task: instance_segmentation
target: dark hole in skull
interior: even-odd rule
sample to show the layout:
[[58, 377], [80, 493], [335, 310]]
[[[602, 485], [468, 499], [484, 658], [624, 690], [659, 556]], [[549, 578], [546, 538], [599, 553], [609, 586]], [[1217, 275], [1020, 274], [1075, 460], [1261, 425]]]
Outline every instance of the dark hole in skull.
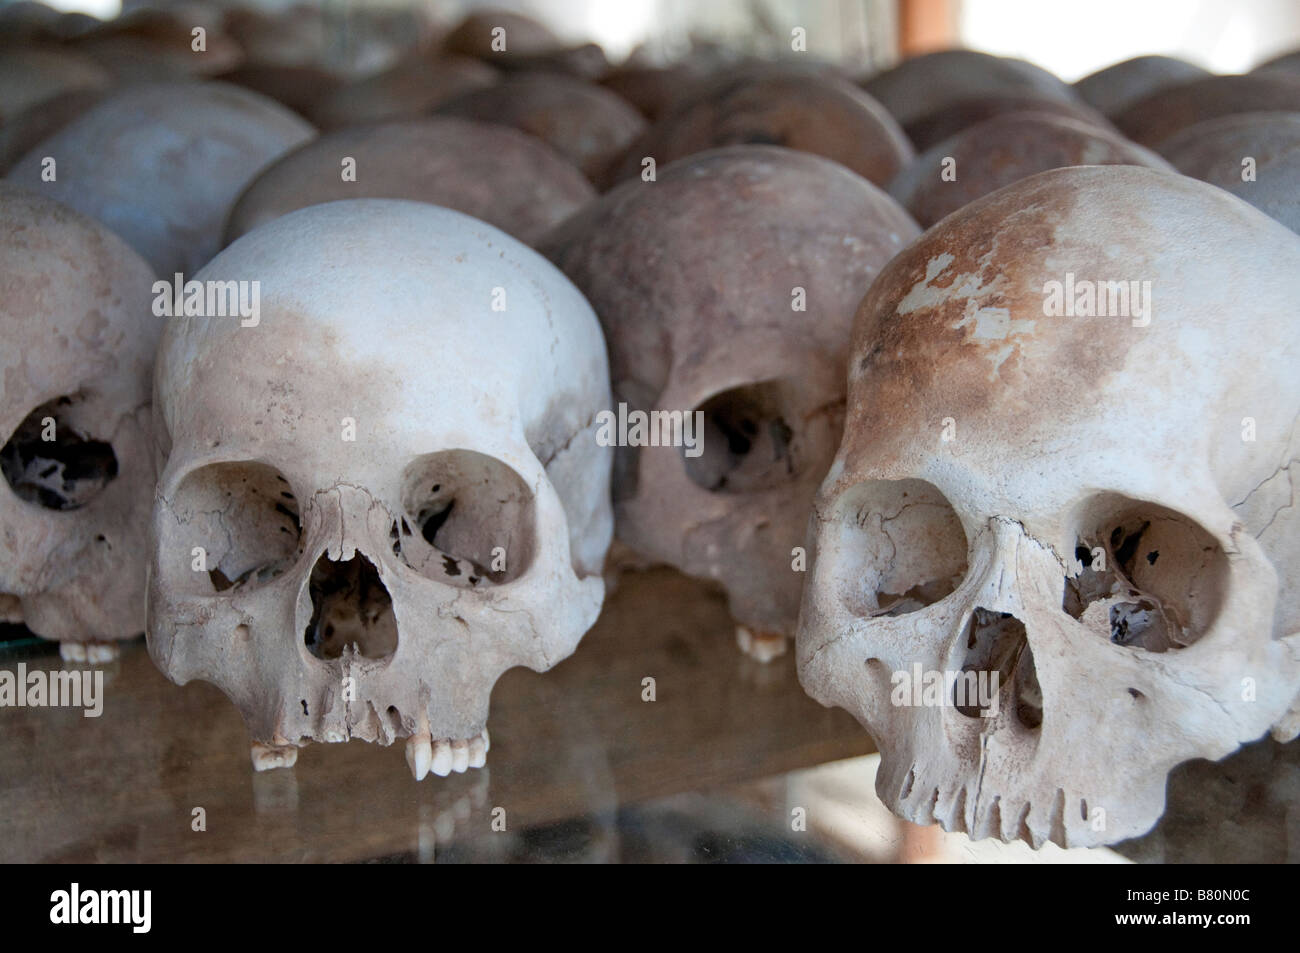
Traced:
[[953, 593], [967, 572], [967, 540], [958, 516], [942, 493], [933, 485], [922, 480], [868, 481], [849, 490], [835, 502], [837, 516], [824, 542], [835, 551], [831, 564], [842, 567], [843, 577], [837, 581], [849, 609], [857, 616], [899, 616], [925, 608]]
[[314, 656], [323, 659], [338, 659], [350, 645], [358, 655], [369, 658], [387, 658], [397, 649], [398, 631], [391, 598], [373, 563], [359, 552], [347, 561], [333, 561], [323, 554], [317, 561], [310, 576], [309, 589], [313, 607], [313, 614], [304, 634], [305, 645]]
[[247, 461], [207, 465], [186, 476], [171, 503], [180, 526], [174, 536], [182, 550], [171, 557], [192, 570], [181, 577], [194, 580], [188, 591], [198, 594], [244, 590], [267, 584], [299, 559], [301, 530], [298, 504], [284, 477], [273, 466]]
[[457, 587], [475, 588], [508, 582], [523, 574], [532, 560], [534, 543], [533, 496], [519, 474], [502, 461], [469, 450], [452, 450], [427, 455], [410, 464], [404, 478], [403, 505], [406, 516], [391, 531], [394, 554], [422, 575]]
[[974, 718], [982, 717], [996, 698], [999, 714], [1003, 705], [1011, 705], [1020, 724], [1031, 731], [1041, 727], [1043, 702], [1032, 651], [1024, 624], [1013, 615], [977, 607], [968, 621], [959, 647], [963, 655], [960, 671], [953, 684], [953, 704], [961, 714]]
[[640, 447], [619, 445], [614, 448], [614, 458], [611, 477], [611, 495], [613, 503], [619, 503], [632, 499], [637, 495], [639, 484]]
[[694, 483], [710, 491], [726, 493], [749, 493], [775, 489], [793, 482], [811, 465], [828, 463], [841, 425], [838, 414], [820, 414], [821, 419], [806, 419], [797, 411], [791, 390], [782, 382], [772, 381], [734, 388], [712, 396], [691, 413], [659, 410], [660, 418], [651, 417], [649, 425], [661, 445], [670, 442], [681, 447], [688, 476]]
[[118, 474], [118, 462], [110, 443], [86, 435], [78, 425], [78, 412], [85, 402], [82, 395], [60, 396], [32, 410], [13, 433], [0, 452], [0, 467], [7, 482], [19, 499], [53, 510], [73, 510], [84, 506], [104, 489]]
[[1211, 627], [1222, 605], [1227, 579], [1226, 557], [1212, 536], [1188, 517], [1163, 507], [1107, 493], [1086, 503], [1076, 524], [1081, 526], [1074, 552], [1075, 565], [1065, 579], [1062, 606], [1067, 613], [1116, 644], [1152, 652], [1162, 652], [1191, 645]]

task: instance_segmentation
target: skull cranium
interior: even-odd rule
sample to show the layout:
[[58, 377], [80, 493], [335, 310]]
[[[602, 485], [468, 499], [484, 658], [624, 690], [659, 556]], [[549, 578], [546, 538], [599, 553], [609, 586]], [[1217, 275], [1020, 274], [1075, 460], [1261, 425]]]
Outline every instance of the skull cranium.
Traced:
[[[814, 508], [815, 555], [804, 597], [797, 645], [802, 683], [821, 702], [846, 707], [873, 732], [883, 757], [876, 789], [889, 806], [911, 820], [985, 836], [1078, 846], [1113, 842], [1148, 830], [1163, 810], [1165, 772], [1189, 757], [1217, 758], [1270, 729], [1286, 736], [1300, 727], [1291, 706], [1300, 682], [1300, 594], [1287, 585], [1300, 570], [1293, 469], [1300, 458], [1300, 393], [1293, 370], [1300, 359], [1300, 240], [1241, 201], [1190, 179], [1132, 166], [1055, 169], [996, 192], [952, 215], [892, 261], [864, 299], [855, 329], [846, 435]], [[1056, 314], [1048, 290], [1075, 280], [1148, 282], [1146, 313], [1131, 317], [1094, 306]], [[984, 698], [958, 698], [969, 673], [1000, 676]], [[932, 700], [917, 695], [914, 671], [938, 687]]]
[[10, 621], [23, 620], [34, 633], [61, 642], [65, 659], [104, 661], [115, 655], [113, 641], [136, 636], [144, 630], [144, 587], [148, 548], [146, 523], [155, 474], [150, 446], [150, 383], [160, 324], [149, 307], [153, 273], [140, 257], [104, 226], [54, 201], [0, 183], [0, 273], [5, 274], [5, 293], [0, 300], [0, 320], [6, 345], [0, 358], [5, 444], [0, 453], [0, 592], [11, 598]]
[[600, 328], [584, 299], [550, 264], [502, 232], [459, 213], [421, 203], [364, 199], [324, 204], [290, 213], [242, 237], [211, 262], [195, 280], [260, 280], [261, 316], [255, 327], [215, 317], [177, 320], [164, 331], [156, 380], [162, 448], [167, 455], [153, 519], [157, 544], [149, 592], [150, 650], [165, 674], [181, 683], [197, 677], [216, 683], [240, 708], [254, 741], [258, 767], [291, 763], [302, 743], [356, 738], [386, 744], [408, 736], [408, 759], [417, 778], [483, 764], [489, 691], [501, 672], [518, 664], [542, 671], [568, 655], [599, 612], [604, 592], [599, 571], [613, 530], [607, 490], [611, 452], [598, 446], [590, 429], [598, 409], [608, 405], [608, 375]]

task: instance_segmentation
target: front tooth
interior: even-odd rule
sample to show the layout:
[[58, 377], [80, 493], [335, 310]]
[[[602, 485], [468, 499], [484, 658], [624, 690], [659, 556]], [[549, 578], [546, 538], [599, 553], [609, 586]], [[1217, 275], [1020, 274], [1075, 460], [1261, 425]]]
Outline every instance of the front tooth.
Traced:
[[290, 768], [295, 765], [298, 754], [298, 747], [290, 745], [271, 745], [254, 741], [251, 745], [251, 758], [254, 770], [259, 772], [278, 768]]
[[431, 740], [428, 734], [415, 735], [408, 739], [406, 746], [406, 760], [416, 780], [421, 781], [428, 775], [433, 758]]
[[119, 657], [119, 646], [115, 643], [87, 643], [86, 648], [86, 661], [92, 664], [109, 664]]
[[468, 742], [463, 740], [457, 740], [452, 742], [453, 770], [458, 773], [464, 773], [469, 765], [469, 759]]
[[84, 643], [64, 641], [66, 642], [60, 642], [60, 653], [61, 657], [64, 661], [75, 662], [86, 662], [86, 647]]
[[480, 734], [481, 740], [482, 738], [485, 754], [490, 750], [490, 740], [487, 728], [485, 727]]
[[445, 777], [450, 774], [453, 766], [453, 753], [450, 743], [446, 740], [439, 740], [433, 747], [431, 767], [432, 772], [440, 777]]
[[485, 766], [487, 746], [482, 734], [470, 740], [468, 744], [468, 767], [480, 768]]

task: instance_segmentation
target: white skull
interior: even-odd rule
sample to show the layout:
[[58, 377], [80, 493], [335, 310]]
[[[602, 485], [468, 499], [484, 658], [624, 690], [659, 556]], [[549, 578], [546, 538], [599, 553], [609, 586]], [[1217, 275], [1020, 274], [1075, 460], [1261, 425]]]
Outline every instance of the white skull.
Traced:
[[0, 602], [9, 621], [23, 620], [35, 634], [61, 641], [65, 658], [103, 662], [114, 654], [110, 642], [139, 635], [144, 629], [144, 588], [148, 549], [147, 518], [155, 475], [150, 444], [150, 383], [160, 324], [149, 309], [153, 274], [142, 259], [104, 226], [52, 200], [0, 183], [0, 268], [5, 284], [0, 300], [0, 333], [7, 344], [0, 355], [3, 396], [0, 424], [6, 443], [0, 453]]
[[292, 763], [298, 745], [355, 738], [387, 744], [408, 735], [407, 757], [417, 778], [483, 764], [490, 688], [513, 665], [545, 670], [569, 654], [598, 614], [604, 593], [600, 570], [613, 530], [607, 486], [612, 453], [596, 444], [594, 418], [609, 403], [607, 362], [597, 320], [579, 293], [546, 260], [491, 226], [447, 209], [401, 200], [348, 200], [295, 211], [244, 236], [209, 263], [196, 280], [260, 280], [261, 323], [245, 328], [237, 318], [175, 319], [164, 332], [155, 379], [164, 465], [154, 517], [156, 548], [149, 591], [149, 647], [161, 670], [180, 684], [197, 677], [215, 683], [238, 705], [252, 734], [257, 767]]
[[797, 617], [803, 573], [797, 569], [812, 497], [833, 455], [842, 427], [849, 332], [854, 308], [884, 263], [919, 231], [899, 205], [870, 183], [829, 159], [783, 148], [745, 145], [707, 151], [663, 167], [653, 185], [636, 180], [616, 188], [556, 229], [539, 246], [573, 278], [600, 315], [609, 341], [614, 392], [632, 411], [703, 415], [703, 437], [694, 450], [669, 443], [621, 449], [614, 484], [619, 538], [642, 557], [671, 564], [689, 575], [715, 580], [725, 587], [741, 647], [762, 660], [782, 651]]
[[[877, 793], [910, 820], [987, 836], [1075, 846], [1114, 842], [1147, 831], [1163, 810], [1166, 772], [1190, 757], [1216, 759], [1266, 732], [1294, 734], [1300, 673], [1300, 520], [1292, 503], [1300, 437], [1300, 239], [1231, 195], [1190, 179], [1132, 166], [1055, 169], [1001, 190], [952, 215], [892, 261], [864, 299], [855, 328], [844, 441], [814, 507], [815, 557], [805, 591], [797, 643], [801, 681], [815, 699], [848, 708], [871, 731], [883, 755]], [[1049, 281], [1064, 283], [1069, 272], [1079, 281], [1150, 281], [1151, 316], [1067, 317], [1044, 314]], [[1001, 692], [984, 710], [949, 684], [929, 698], [914, 692], [918, 665], [927, 680], [960, 671], [999, 672]]]

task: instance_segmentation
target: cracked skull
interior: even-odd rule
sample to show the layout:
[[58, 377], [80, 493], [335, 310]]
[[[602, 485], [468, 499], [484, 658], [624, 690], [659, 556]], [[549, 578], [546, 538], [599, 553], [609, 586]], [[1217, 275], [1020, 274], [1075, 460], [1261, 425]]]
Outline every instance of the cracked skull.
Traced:
[[490, 690], [500, 673], [517, 665], [543, 671], [570, 654], [599, 611], [604, 593], [600, 570], [613, 530], [607, 484], [613, 453], [595, 442], [593, 420], [609, 403], [606, 359], [599, 324], [581, 295], [546, 260], [488, 224], [423, 203], [362, 199], [319, 205], [290, 213], [244, 236], [210, 263], [196, 280], [260, 281], [261, 313], [255, 327], [227, 318], [175, 319], [164, 332], [156, 381], [163, 469], [154, 516], [156, 547], [149, 591], [149, 645], [159, 668], [180, 684], [197, 677], [214, 683], [240, 708], [253, 740], [256, 767], [292, 764], [298, 747], [312, 741], [407, 741], [407, 759], [417, 778], [483, 764]]
[[[1110, 166], [1047, 171], [988, 196], [947, 218], [891, 262], [863, 301], [855, 326], [845, 438], [814, 506], [815, 551], [797, 633], [801, 681], [815, 699], [849, 709], [872, 732], [883, 757], [876, 790], [903, 817], [979, 836], [1077, 847], [1115, 842], [1147, 831], [1163, 811], [1166, 772], [1187, 758], [1217, 759], [1270, 730], [1283, 739], [1300, 728], [1294, 703], [1300, 683], [1300, 535], [1294, 503], [1295, 466], [1300, 453], [1300, 322], [1300, 240], [1225, 191], [1186, 178], [1136, 167]], [[1068, 311], [1052, 301], [1063, 285], [1072, 290]]]
[[62, 655], [71, 660], [106, 661], [116, 653], [111, 643], [144, 631], [144, 588], [148, 549], [146, 524], [154, 480], [150, 438], [150, 380], [160, 325], [149, 309], [153, 274], [142, 259], [104, 226], [58, 203], [0, 183], [0, 272], [5, 276], [0, 316], [5, 342], [2, 359], [4, 445], [0, 452], [0, 619], [24, 622], [35, 634], [62, 642]]
[[668, 438], [619, 447], [614, 486], [619, 538], [640, 557], [671, 564], [689, 575], [718, 581], [726, 590], [742, 648], [763, 659], [781, 651], [796, 622], [803, 573], [794, 569], [815, 487], [829, 464], [841, 431], [849, 329], [855, 307], [884, 263], [919, 230], [897, 203], [861, 177], [822, 157], [778, 147], [745, 145], [713, 150], [666, 166], [652, 185], [637, 180], [618, 187], [562, 225], [539, 245], [579, 285], [599, 314], [609, 340], [614, 392], [630, 413], [672, 415], [702, 426], [693, 448]]

